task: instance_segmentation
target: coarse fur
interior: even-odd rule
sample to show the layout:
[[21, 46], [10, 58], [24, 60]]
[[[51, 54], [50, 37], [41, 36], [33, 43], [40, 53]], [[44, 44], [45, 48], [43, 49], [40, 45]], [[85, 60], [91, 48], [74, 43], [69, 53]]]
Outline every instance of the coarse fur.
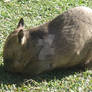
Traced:
[[77, 65], [86, 66], [89, 70], [92, 66], [92, 11], [90, 8], [82, 6], [78, 7], [76, 7], [66, 11], [61, 14], [51, 21], [48, 22], [42, 25], [31, 29], [25, 30], [24, 29], [24, 20], [22, 19], [20, 19], [19, 23], [15, 31], [12, 32], [8, 37], [5, 43], [3, 53], [4, 64], [5, 68], [7, 71], [19, 73], [33, 75], [39, 74], [45, 71], [50, 71], [56, 68], [65, 68], [72, 67]]

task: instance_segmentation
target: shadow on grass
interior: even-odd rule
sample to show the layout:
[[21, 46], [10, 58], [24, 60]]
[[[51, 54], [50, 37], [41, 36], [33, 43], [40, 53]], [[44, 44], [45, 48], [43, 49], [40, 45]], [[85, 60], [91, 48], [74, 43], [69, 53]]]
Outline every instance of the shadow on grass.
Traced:
[[12, 85], [10, 84], [16, 84], [18, 86], [23, 82], [23, 78], [19, 75], [9, 73], [5, 71], [3, 65], [0, 65], [0, 84], [4, 84], [8, 85], [8, 84]]
[[[17, 88], [19, 85], [20, 87], [22, 83], [31, 83], [32, 85], [32, 80], [37, 82], [40, 83], [44, 80], [48, 82], [55, 79], [59, 79], [60, 80], [65, 77], [70, 75], [74, 75], [77, 71], [77, 73], [81, 72], [80, 69], [76, 68], [66, 69], [60, 70], [62, 69], [55, 70], [51, 72], [47, 73], [44, 73], [34, 77], [20, 75], [14, 74], [9, 73], [4, 70], [3, 65], [0, 65], [0, 84], [4, 84], [6, 85], [10, 84], [8, 85], [16, 84]], [[25, 82], [25, 80], [29, 80], [29, 82]]]

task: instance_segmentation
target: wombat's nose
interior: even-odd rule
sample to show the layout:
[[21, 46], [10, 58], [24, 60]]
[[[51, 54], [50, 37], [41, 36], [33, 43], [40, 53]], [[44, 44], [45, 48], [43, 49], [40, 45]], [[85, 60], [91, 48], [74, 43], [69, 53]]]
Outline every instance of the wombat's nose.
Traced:
[[8, 66], [9, 68], [8, 63], [4, 62], [4, 69], [5, 71], [9, 71]]
[[11, 60], [9, 59], [4, 58], [4, 67], [5, 71], [9, 71], [9, 69], [7, 69], [11, 66], [10, 65]]
[[7, 71], [8, 71], [8, 69], [6, 64], [4, 64], [4, 70]]

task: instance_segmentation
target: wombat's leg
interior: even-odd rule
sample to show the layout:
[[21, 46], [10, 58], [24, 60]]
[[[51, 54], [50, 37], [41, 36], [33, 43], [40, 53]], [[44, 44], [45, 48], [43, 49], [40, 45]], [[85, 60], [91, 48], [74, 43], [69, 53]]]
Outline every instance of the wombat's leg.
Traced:
[[42, 72], [47, 72], [53, 70], [54, 66], [53, 68], [53, 64], [47, 61], [48, 62], [45, 61], [46, 62], [41, 61], [43, 62], [40, 62], [39, 67], [37, 71], [37, 74], [44, 73]]
[[89, 51], [88, 52], [88, 53], [86, 57], [88, 58], [85, 59], [86, 61], [84, 64], [85, 69], [91, 70], [92, 68], [92, 50], [91, 50]]
[[44, 72], [50, 71], [54, 68], [53, 67], [52, 63], [47, 61], [48, 62], [44, 61], [41, 61], [39, 62], [34, 63], [36, 62], [33, 63], [30, 63], [26, 66], [28, 67], [25, 67], [24, 73], [27, 74], [32, 75], [30, 76], [34, 76]]
[[88, 62], [85, 62], [85, 68], [89, 70], [92, 70], [92, 59], [90, 60], [90, 59], [86, 61]]

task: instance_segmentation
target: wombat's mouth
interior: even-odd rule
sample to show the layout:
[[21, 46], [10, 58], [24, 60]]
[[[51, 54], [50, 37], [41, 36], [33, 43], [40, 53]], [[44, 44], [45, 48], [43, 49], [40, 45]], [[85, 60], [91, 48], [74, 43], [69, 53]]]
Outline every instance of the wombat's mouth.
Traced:
[[4, 70], [7, 72], [9, 72], [8, 66], [4, 63]]
[[9, 69], [11, 64], [9, 63], [11, 63], [10, 59], [5, 59], [4, 57], [3, 61], [4, 59], [4, 70], [10, 72], [10, 70], [11, 70], [13, 69]]
[[9, 65], [8, 65], [4, 63], [4, 68], [5, 72], [9, 72], [12, 73], [16, 70], [14, 68]]

